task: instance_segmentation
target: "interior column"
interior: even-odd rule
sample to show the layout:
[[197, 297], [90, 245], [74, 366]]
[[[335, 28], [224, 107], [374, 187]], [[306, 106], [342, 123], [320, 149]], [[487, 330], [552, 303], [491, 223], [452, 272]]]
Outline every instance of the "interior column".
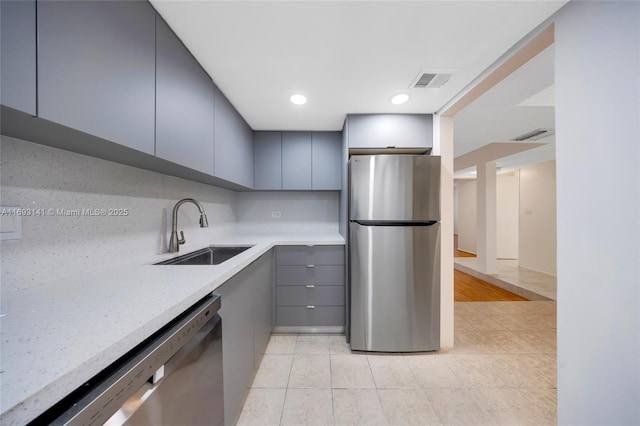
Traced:
[[496, 240], [497, 236], [496, 223], [496, 162], [477, 164], [477, 266], [483, 272], [489, 274], [497, 274], [496, 249]]

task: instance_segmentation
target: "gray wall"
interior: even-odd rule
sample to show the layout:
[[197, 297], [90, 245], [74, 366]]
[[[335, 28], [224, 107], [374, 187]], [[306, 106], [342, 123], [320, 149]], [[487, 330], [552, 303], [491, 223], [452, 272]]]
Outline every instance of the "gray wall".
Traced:
[[557, 170], [558, 250], [558, 423], [563, 425], [640, 424], [640, 104], [640, 2], [571, 2], [555, 15], [556, 152]]

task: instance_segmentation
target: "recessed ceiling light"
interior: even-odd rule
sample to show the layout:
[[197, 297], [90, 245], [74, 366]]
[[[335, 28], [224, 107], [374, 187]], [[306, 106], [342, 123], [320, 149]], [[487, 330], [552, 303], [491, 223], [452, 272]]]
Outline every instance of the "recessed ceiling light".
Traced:
[[391, 99], [391, 103], [397, 105], [403, 104], [409, 100], [409, 95], [407, 94], [398, 94]]
[[290, 99], [291, 102], [296, 105], [303, 105], [307, 102], [307, 98], [304, 96], [300, 94], [294, 94]]

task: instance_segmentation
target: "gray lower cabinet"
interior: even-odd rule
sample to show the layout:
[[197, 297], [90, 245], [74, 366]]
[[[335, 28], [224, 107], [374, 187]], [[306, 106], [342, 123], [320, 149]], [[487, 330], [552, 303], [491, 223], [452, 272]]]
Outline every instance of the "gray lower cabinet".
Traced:
[[138, 1], [37, 1], [38, 44], [37, 51], [38, 116], [49, 121], [149, 154], [154, 154], [155, 106], [155, 11], [148, 2]]
[[21, 1], [0, 1], [0, 104], [36, 116], [36, 4], [35, 0], [25, 0]]
[[311, 155], [311, 132], [282, 132], [282, 189], [287, 190], [308, 190], [312, 189], [312, 179], [311, 168], [312, 164]]
[[254, 181], [254, 152], [253, 131], [234, 107], [219, 89], [215, 86], [215, 112], [214, 116], [215, 134], [215, 176], [252, 189]]
[[263, 190], [278, 190], [282, 189], [282, 132], [275, 132], [261, 131], [254, 133], [254, 189]]
[[273, 310], [272, 255], [270, 251], [248, 266], [220, 287], [216, 292], [221, 295], [222, 306], [219, 312], [222, 320], [224, 393], [225, 424], [232, 425], [236, 421], [254, 375], [267, 345], [273, 326]]
[[214, 84], [208, 75], [161, 17], [157, 14], [156, 25], [156, 134], [155, 156], [210, 175], [214, 175]]
[[340, 190], [342, 185], [342, 136], [340, 132], [312, 132], [312, 154], [311, 152], [312, 162], [311, 168], [312, 172], [312, 190]]
[[344, 327], [345, 321], [345, 255], [344, 246], [279, 246], [276, 251], [276, 327], [286, 327], [286, 331], [322, 331]]

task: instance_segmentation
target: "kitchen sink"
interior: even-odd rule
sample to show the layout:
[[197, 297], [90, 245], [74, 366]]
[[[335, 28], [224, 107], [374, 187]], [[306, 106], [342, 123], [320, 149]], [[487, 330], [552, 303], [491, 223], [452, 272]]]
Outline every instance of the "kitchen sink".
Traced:
[[157, 263], [154, 265], [218, 265], [251, 248], [253, 246], [240, 246], [238, 247], [209, 247]]

